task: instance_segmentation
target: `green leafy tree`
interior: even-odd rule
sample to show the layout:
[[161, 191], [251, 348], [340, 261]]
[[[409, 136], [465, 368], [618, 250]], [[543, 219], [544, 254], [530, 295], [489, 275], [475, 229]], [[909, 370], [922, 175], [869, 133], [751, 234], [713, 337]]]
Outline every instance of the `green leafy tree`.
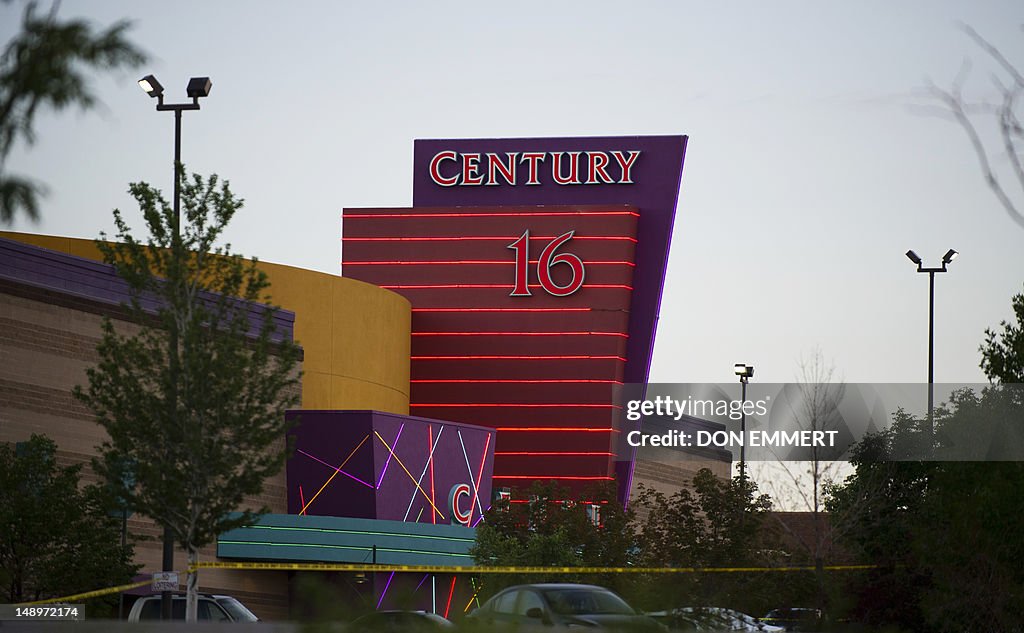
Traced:
[[1002, 321], [1000, 325], [1001, 331], [986, 328], [986, 339], [980, 349], [982, 353], [981, 368], [992, 382], [1024, 384], [1024, 292], [1013, 297], [1012, 303], [1016, 324], [1011, 321]]
[[[137, 326], [117, 329], [109, 319], [104, 324], [98, 365], [87, 371], [88, 385], [74, 392], [92, 411], [110, 438], [101, 445], [93, 468], [115, 485], [122, 480], [122, 464], [131, 464], [135, 487], [121, 491], [130, 506], [171, 531], [193, 565], [201, 548], [213, 542], [220, 533], [251, 522], [267, 508], [242, 508], [245, 496], [259, 494], [266, 478], [279, 472], [286, 460], [284, 411], [298, 403], [300, 349], [275, 326], [275, 308], [266, 304], [268, 280], [255, 263], [230, 253], [230, 246], [214, 246], [242, 203], [216, 176], [187, 178], [179, 167], [183, 223], [180, 236], [172, 209], [157, 190], [144, 183], [130, 185], [130, 192], [141, 208], [150, 235], [145, 243], [134, 238], [119, 211], [115, 210], [116, 243], [97, 242], [107, 262], [113, 264], [131, 288], [130, 311]], [[197, 576], [189, 574], [187, 619], [195, 617]]]
[[30, 144], [35, 140], [33, 128], [34, 118], [42, 107], [60, 111], [72, 105], [86, 110], [96, 104], [96, 98], [90, 89], [86, 70], [111, 70], [137, 67], [145, 61], [145, 55], [126, 39], [125, 35], [130, 25], [123, 20], [104, 30], [96, 31], [84, 20], [59, 21], [57, 17], [58, 2], [54, 2], [49, 11], [41, 14], [37, 2], [28, 2], [24, 12], [20, 32], [8, 42], [0, 58], [0, 220], [10, 222], [20, 210], [33, 219], [38, 218], [38, 199], [45, 191], [42, 185], [26, 177], [9, 173], [6, 169], [6, 160], [18, 139]]
[[80, 465], [61, 467], [56, 464], [56, 444], [42, 435], [33, 435], [29, 441], [16, 445], [0, 444], [0, 579], [3, 603], [15, 603], [58, 597], [128, 582], [138, 568], [132, 564], [133, 549], [130, 544], [122, 548], [120, 540], [120, 519], [110, 516], [109, 499], [98, 486], [79, 487]]
[[[537, 483], [530, 490], [528, 503], [495, 502], [485, 516], [485, 520], [477, 529], [477, 540], [470, 552], [479, 565], [489, 566], [586, 567], [621, 567], [633, 564], [636, 546], [634, 531], [635, 516], [631, 510], [626, 510], [616, 501], [615, 490], [609, 487], [597, 488], [581, 495], [586, 500], [601, 500], [594, 503], [569, 501], [574, 496], [562, 487]], [[628, 580], [621, 575], [596, 577], [592, 575], [541, 574], [528, 576], [488, 575], [485, 579], [487, 594], [491, 594], [510, 584], [553, 581], [572, 582], [597, 582], [625, 594], [629, 592]], [[598, 506], [597, 521], [590, 505]]]
[[[730, 480], [719, 479], [708, 469], [701, 469], [694, 478], [692, 484], [669, 496], [650, 489], [643, 490], [634, 504], [647, 507], [648, 517], [640, 529], [640, 565], [694, 568], [743, 567], [767, 563], [764, 520], [771, 507], [769, 495], [757, 494], [757, 486], [752, 478], [738, 476]], [[749, 607], [757, 592], [752, 589], [757, 579], [735, 575], [711, 574], [688, 574], [670, 579], [662, 577], [653, 579], [649, 594], [664, 605], [679, 606], [688, 604]]]

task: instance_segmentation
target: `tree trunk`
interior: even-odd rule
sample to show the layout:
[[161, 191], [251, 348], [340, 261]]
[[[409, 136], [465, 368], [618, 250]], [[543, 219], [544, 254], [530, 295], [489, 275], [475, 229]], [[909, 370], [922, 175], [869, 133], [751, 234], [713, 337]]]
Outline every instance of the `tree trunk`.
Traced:
[[198, 549], [190, 545], [188, 548], [188, 568], [187, 585], [186, 608], [185, 620], [189, 623], [193, 623], [197, 621], [198, 594], [198, 570], [195, 565], [198, 561]]

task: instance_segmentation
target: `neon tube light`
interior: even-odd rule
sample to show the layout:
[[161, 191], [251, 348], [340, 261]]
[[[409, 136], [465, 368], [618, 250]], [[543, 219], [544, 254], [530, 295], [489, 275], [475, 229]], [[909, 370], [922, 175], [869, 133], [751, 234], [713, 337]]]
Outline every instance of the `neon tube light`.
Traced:
[[374, 489], [373, 485], [339, 468], [337, 468], [307, 452], [300, 449], [296, 449], [296, 452], [300, 453], [326, 466], [331, 469], [336, 471], [365, 486]]
[[428, 384], [613, 384], [622, 385], [622, 381], [598, 379], [412, 379], [409, 383]]
[[589, 312], [593, 310], [592, 308], [413, 308], [411, 312], [454, 312], [458, 313], [463, 312], [471, 313], [478, 312], [512, 312], [516, 313], [521, 312]]
[[373, 214], [342, 214], [344, 219], [410, 218], [455, 218], [478, 217], [522, 217], [526, 216], [535, 217], [553, 216], [585, 218], [595, 216], [626, 216], [639, 217], [639, 213], [632, 211], [589, 211], [581, 210], [568, 212], [485, 212], [463, 213], [395, 213]]
[[454, 408], [475, 407], [482, 408], [486, 407], [491, 408], [591, 408], [614, 409], [623, 409], [619, 405], [599, 403], [411, 403], [409, 407], [430, 408]]
[[506, 453], [500, 453], [496, 451], [494, 456], [505, 455], [512, 455], [536, 457], [544, 456], [545, 457], [552, 457], [560, 455], [571, 455], [581, 457], [612, 456], [615, 453], [588, 452], [582, 451], [510, 451]]
[[[390, 242], [413, 241], [507, 241], [511, 242], [516, 240], [521, 236], [459, 236], [441, 237], [341, 237], [342, 241], [363, 242]], [[637, 238], [622, 236], [584, 236], [574, 235], [573, 240], [589, 240], [622, 241], [637, 243]], [[552, 240], [559, 236], [531, 236], [530, 239], [537, 240]]]
[[[355, 546], [324, 544], [306, 543], [279, 543], [252, 541], [218, 540], [218, 543], [234, 545], [308, 548], [337, 549], [352, 550], [366, 552], [371, 552], [373, 548], [365, 546]], [[386, 548], [377, 546], [377, 552], [406, 553], [467, 558], [473, 558], [470, 554], [396, 548]]]
[[502, 432], [602, 432], [606, 433], [613, 432], [619, 432], [614, 429], [608, 428], [578, 427], [497, 427], [496, 430]]
[[454, 575], [452, 578], [449, 595], [448, 597], [444, 615], [445, 618], [448, 618], [456, 581], [456, 577]]
[[[406, 284], [389, 284], [378, 286], [387, 289], [479, 289], [498, 288], [508, 288], [510, 284], [424, 284], [420, 285]], [[582, 289], [618, 289], [633, 290], [633, 287], [625, 284], [583, 284]], [[529, 284], [528, 287], [533, 288], [541, 288], [541, 284]]]
[[490, 331], [482, 331], [480, 332], [413, 332], [411, 336], [608, 336], [628, 338], [628, 333], [595, 331], [534, 332]]
[[392, 571], [388, 579], [382, 592], [376, 608], [379, 610], [383, 602], [385, 596], [393, 579], [396, 572]]
[[[346, 261], [342, 260], [341, 265], [514, 265], [516, 261], [508, 260], [404, 260], [382, 261], [378, 260], [368, 261]], [[619, 260], [587, 260], [585, 265], [623, 265], [631, 267], [636, 267], [635, 262]], [[539, 260], [529, 260], [528, 264], [538, 264]]]
[[[429, 465], [430, 470], [431, 494], [430, 493], [431, 504], [433, 505], [435, 497], [434, 474], [433, 450], [431, 448], [431, 453], [428, 458], [430, 462]], [[432, 426], [428, 423], [428, 441], [432, 441]], [[431, 516], [432, 520], [432, 523], [436, 525], [436, 514], [432, 512]], [[438, 440], [439, 442], [440, 435], [443, 430], [443, 425], [439, 432]]]
[[253, 525], [244, 527], [245, 529], [302, 532], [310, 532], [330, 534], [343, 534], [391, 537], [406, 539], [440, 540], [473, 543], [474, 537], [454, 537], [395, 532], [328, 528], [295, 527], [287, 526], [273, 526]]
[[[302, 486], [298, 485], [298, 490], [300, 498], [300, 504], [301, 504], [303, 508], [305, 508], [305, 503]], [[304, 509], [299, 513], [301, 514], [305, 514], [305, 513]]]
[[609, 476], [566, 476], [544, 475], [493, 475], [492, 479], [510, 479], [514, 480], [533, 479], [546, 479], [569, 480], [605, 480], [610, 481], [615, 479]]
[[[382, 470], [375, 489], [379, 490], [382, 482], [390, 463], [391, 459], [394, 455], [394, 451], [391, 451]], [[404, 421], [400, 427], [393, 445], [393, 448], [397, 449], [397, 444], [404, 429]], [[389, 446], [389, 452], [391, 449]]]
[[450, 356], [431, 355], [427, 356], [411, 356], [411, 360], [571, 360], [616, 360], [625, 362], [626, 358], [614, 355], [456, 355]]
[[[491, 433], [487, 433], [485, 445], [482, 454], [475, 484], [475, 488], [478, 496], [479, 494], [480, 484], [488, 450], [491, 437]], [[480, 518], [483, 518], [484, 513], [481, 508]], [[472, 517], [472, 511], [471, 513], [471, 519]], [[472, 525], [475, 527], [475, 523]], [[478, 497], [479, 502], [479, 496]]]
[[[434, 510], [442, 519], [446, 519], [445, 515], [441, 512], [419, 484], [411, 474], [402, 461], [395, 455], [395, 460], [408, 476], [417, 488], [428, 500]], [[389, 451], [394, 456], [394, 452], [392, 449], [376, 430], [374, 430], [374, 434], [378, 439]]]
[[350, 453], [342, 463], [338, 466], [336, 470], [326, 482], [321, 487], [317, 492], [303, 507], [300, 514], [305, 514], [308, 507], [319, 495], [341, 470], [369, 437], [367, 434], [354, 449]]

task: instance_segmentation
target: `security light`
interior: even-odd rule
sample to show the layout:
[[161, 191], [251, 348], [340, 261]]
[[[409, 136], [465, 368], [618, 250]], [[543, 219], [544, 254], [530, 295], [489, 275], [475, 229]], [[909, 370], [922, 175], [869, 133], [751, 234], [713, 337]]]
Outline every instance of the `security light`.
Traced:
[[211, 88], [212, 88], [212, 83], [209, 77], [196, 77], [191, 78], [187, 86], [187, 96], [191, 98], [199, 98], [208, 96]]
[[915, 264], [919, 266], [922, 264], [922, 259], [912, 250], [908, 250], [905, 255]]
[[154, 75], [150, 74], [139, 80], [138, 85], [151, 97], [160, 97], [163, 93], [163, 87], [157, 80]]
[[957, 257], [959, 253], [953, 249], [949, 249], [943, 257], [942, 260], [943, 264], [948, 264], [952, 262]]
[[746, 365], [745, 363], [739, 363], [734, 365], [734, 373], [742, 378], [749, 378], [753, 376], [754, 370], [753, 366]]

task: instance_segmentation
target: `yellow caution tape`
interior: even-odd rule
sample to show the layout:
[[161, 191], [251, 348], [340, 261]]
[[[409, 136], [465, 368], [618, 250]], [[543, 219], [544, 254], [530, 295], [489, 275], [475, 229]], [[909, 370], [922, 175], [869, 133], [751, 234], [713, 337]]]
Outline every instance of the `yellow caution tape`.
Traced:
[[153, 583], [151, 579], [137, 582], [86, 592], [61, 597], [22, 603], [20, 605], [33, 605], [71, 602], [77, 600], [83, 600], [128, 590]]
[[[437, 573], [450, 574], [594, 574], [617, 573], [654, 574], [689, 573], [738, 573], [814, 571], [816, 566], [752, 567], [559, 567], [535, 566], [454, 566], [432, 565], [408, 565], [324, 563], [230, 562], [211, 561], [197, 563], [194, 569], [227, 569], [250, 570], [384, 572]], [[833, 565], [822, 568], [827, 571], [845, 571], [875, 569], [878, 565]]]
[[[703, 573], [746, 573], [815, 571], [815, 566], [749, 567], [557, 567], [533, 566], [463, 566], [318, 563], [234, 562], [203, 561], [189, 568], [189, 572], [201, 569], [218, 569], [292, 571], [396, 572], [447, 574], [595, 574], [618, 573], [647, 574]], [[33, 605], [71, 602], [77, 600], [84, 600], [120, 592], [151, 584], [151, 579], [55, 598], [21, 603], [21, 605]], [[829, 565], [822, 568], [826, 571], [851, 571], [877, 569], [879, 565]]]

